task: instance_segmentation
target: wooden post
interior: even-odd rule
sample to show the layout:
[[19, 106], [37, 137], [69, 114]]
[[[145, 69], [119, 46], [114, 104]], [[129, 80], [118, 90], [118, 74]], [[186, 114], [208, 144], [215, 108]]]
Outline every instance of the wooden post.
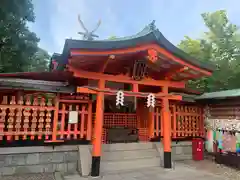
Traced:
[[[137, 84], [132, 84], [132, 92], [137, 93], [139, 92], [139, 85]], [[138, 97], [134, 96], [134, 107], [135, 111], [137, 111], [137, 107], [138, 103], [137, 98]]]
[[173, 108], [173, 115], [172, 113], [173, 119], [173, 137], [176, 138], [177, 136], [177, 124], [176, 111], [176, 106], [174, 103]]
[[154, 135], [154, 111], [149, 111], [148, 118], [148, 132], [149, 134], [148, 135], [149, 139], [152, 139]]
[[[98, 177], [100, 173], [100, 166], [101, 152], [102, 134], [103, 122], [104, 104], [104, 94], [103, 92], [99, 92], [97, 93], [96, 108], [96, 118], [94, 128], [93, 146], [92, 153], [92, 163], [91, 176], [94, 177]], [[105, 81], [103, 80], [99, 80], [98, 84], [98, 88], [100, 89], [104, 89], [105, 87]]]
[[92, 134], [92, 102], [89, 102], [88, 105], [88, 116], [87, 131], [87, 140], [91, 140]]
[[[167, 97], [165, 97], [162, 99], [163, 103], [162, 109], [163, 111], [163, 122], [164, 120], [163, 127], [163, 135], [164, 153], [164, 168], [172, 168], [171, 155], [171, 122], [169, 106], [169, 101]], [[168, 87], [164, 86], [166, 87], [163, 87], [163, 93], [169, 94], [168, 93]]]
[[59, 92], [56, 96], [55, 101], [55, 108], [54, 115], [53, 124], [53, 128], [52, 141], [55, 142], [57, 141], [57, 132], [58, 120], [59, 106], [59, 101], [60, 97]]

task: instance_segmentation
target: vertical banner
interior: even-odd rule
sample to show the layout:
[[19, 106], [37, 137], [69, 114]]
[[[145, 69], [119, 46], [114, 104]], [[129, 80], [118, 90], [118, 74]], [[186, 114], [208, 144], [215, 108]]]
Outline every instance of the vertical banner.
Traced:
[[224, 132], [223, 135], [223, 152], [226, 152], [231, 151], [231, 136], [228, 132]]
[[220, 131], [218, 133], [218, 149], [223, 150], [223, 133], [224, 132]]
[[207, 144], [206, 148], [208, 152], [213, 152], [213, 131], [210, 129], [208, 129], [207, 132], [207, 143], [205, 144]]
[[237, 133], [235, 134], [236, 138], [236, 152], [240, 153], [240, 133]]
[[236, 152], [236, 144], [237, 140], [236, 136], [232, 134], [230, 140], [231, 138], [231, 147], [230, 148], [231, 152]]

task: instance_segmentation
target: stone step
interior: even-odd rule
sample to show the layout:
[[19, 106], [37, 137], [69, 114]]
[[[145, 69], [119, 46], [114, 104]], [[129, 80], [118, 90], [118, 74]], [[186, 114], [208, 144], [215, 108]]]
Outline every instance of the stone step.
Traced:
[[119, 151], [111, 151], [103, 152], [102, 161], [113, 161], [124, 160], [131, 159], [146, 158], [157, 157], [161, 155], [155, 150], [157, 149], [140, 149], [142, 150], [137, 150]]
[[144, 158], [132, 159], [117, 161], [102, 161], [101, 164], [101, 173], [106, 174], [106, 173], [110, 173], [116, 171], [132, 170], [137, 169], [145, 168], [150, 167], [160, 167], [160, 157], [152, 157], [150, 158]]
[[153, 143], [149, 142], [143, 143], [144, 142], [139, 142], [137, 143], [125, 143], [109, 144], [104, 144], [103, 146], [103, 150], [104, 152], [109, 151], [123, 151], [134, 150], [149, 149], [153, 149], [154, 146]]

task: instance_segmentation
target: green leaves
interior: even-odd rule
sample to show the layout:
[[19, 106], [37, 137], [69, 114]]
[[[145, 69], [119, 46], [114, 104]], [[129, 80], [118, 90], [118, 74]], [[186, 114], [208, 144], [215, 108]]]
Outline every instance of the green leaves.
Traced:
[[39, 48], [37, 52], [36, 52], [33, 57], [29, 59], [29, 63], [30, 62], [28, 66], [27, 67], [26, 71], [37, 72], [37, 71], [40, 72], [48, 71], [49, 67], [48, 69], [49, 65], [48, 67], [50, 60], [50, 55], [44, 50], [40, 48]]
[[[40, 59], [36, 55], [36, 53], [43, 50], [38, 48], [38, 44], [39, 40], [34, 32], [29, 31], [28, 27], [26, 26], [27, 22], [34, 22], [35, 17], [34, 16], [33, 5], [31, 0], [1, 0], [0, 3], [0, 73], [13, 72], [18, 72], [32, 70], [34, 66], [36, 71], [39, 68], [35, 67], [39, 64]], [[40, 60], [44, 62], [46, 60]], [[43, 69], [42, 65], [40, 69]]]
[[111, 36], [107, 39], [112, 40], [114, 40], [118, 38], [115, 36]]
[[214, 91], [238, 88], [240, 87], [240, 83], [238, 80], [240, 77], [240, 63], [239, 59], [240, 55], [240, 35], [237, 26], [231, 23], [228, 18], [226, 11], [222, 10], [211, 13], [204, 13], [201, 15], [209, 31], [205, 32], [203, 37], [197, 40], [194, 40], [186, 36], [183, 41], [180, 42], [179, 47], [189, 54], [203, 62], [210, 61], [218, 67], [211, 77], [201, 79], [194, 82], [192, 81], [189, 82], [189, 86], [205, 91]]

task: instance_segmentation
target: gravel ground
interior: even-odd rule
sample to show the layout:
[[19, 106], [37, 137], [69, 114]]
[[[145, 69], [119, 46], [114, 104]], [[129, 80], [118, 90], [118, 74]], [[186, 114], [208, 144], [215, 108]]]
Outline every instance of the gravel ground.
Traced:
[[217, 164], [214, 162], [210, 160], [198, 161], [194, 161], [191, 160], [187, 161], [183, 161], [183, 163], [192, 167], [195, 167], [196, 169], [200, 169], [207, 172], [213, 173], [221, 176], [225, 178], [223, 179], [230, 180], [240, 180], [240, 171], [238, 170], [221, 165]]
[[54, 175], [52, 174], [47, 173], [43, 173], [41, 174], [34, 174], [22, 175], [12, 176], [8, 176], [0, 177], [0, 180], [55, 180]]

